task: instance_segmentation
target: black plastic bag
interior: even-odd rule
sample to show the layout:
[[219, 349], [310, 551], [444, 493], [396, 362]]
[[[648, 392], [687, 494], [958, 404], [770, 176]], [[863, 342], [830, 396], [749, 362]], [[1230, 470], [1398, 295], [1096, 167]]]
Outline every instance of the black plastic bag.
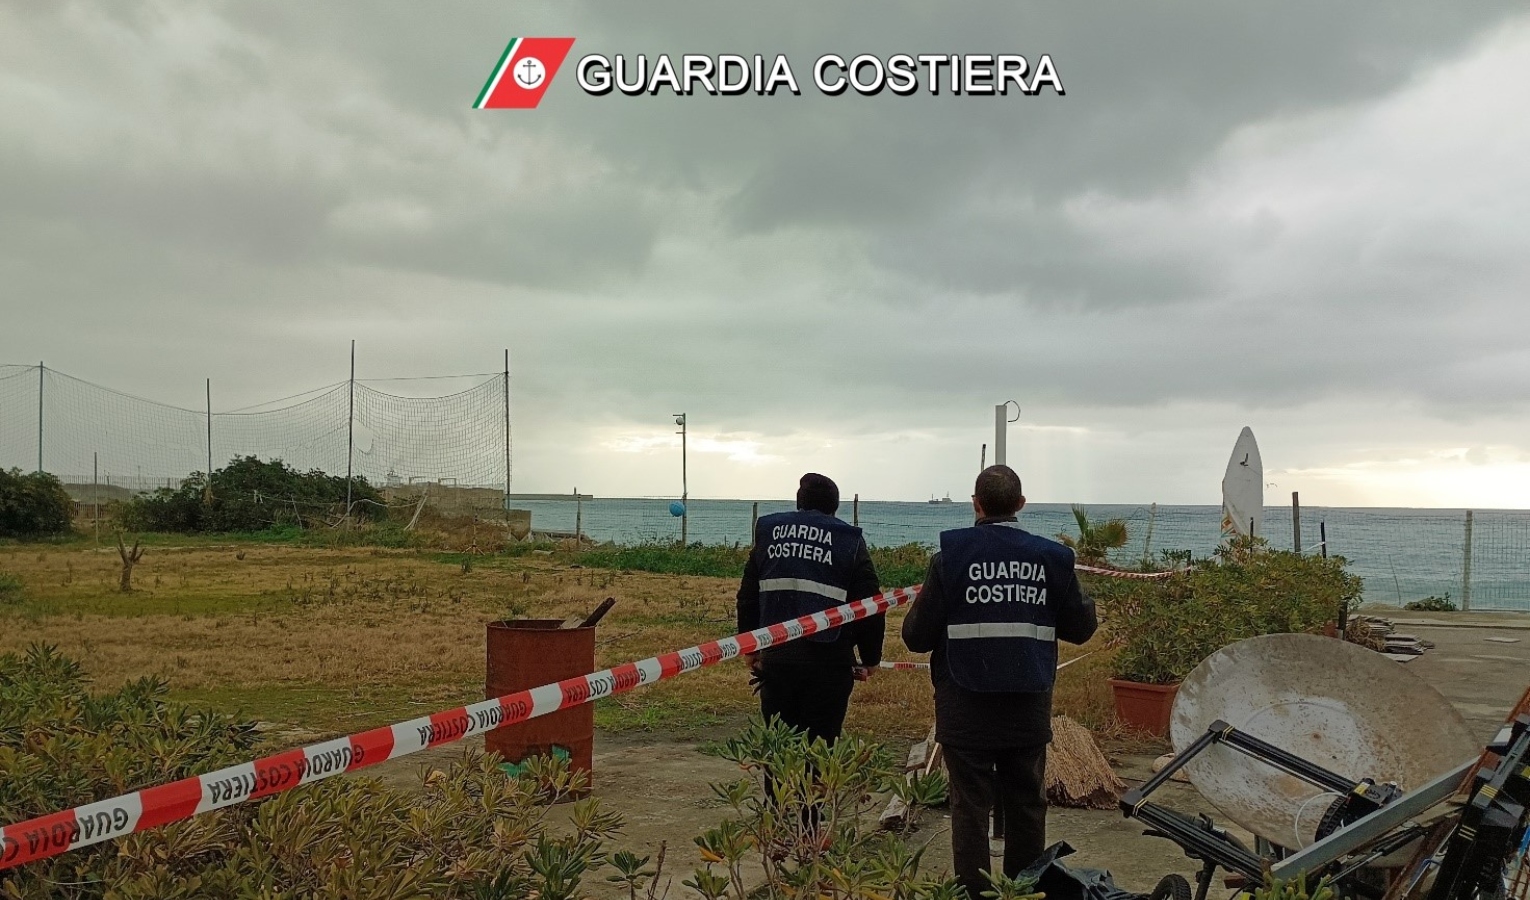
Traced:
[[1115, 884], [1109, 871], [1101, 869], [1071, 868], [1063, 864], [1060, 859], [1075, 852], [1074, 848], [1066, 842], [1058, 842], [1047, 848], [1035, 863], [1021, 873], [1020, 878], [1036, 878], [1036, 890], [1045, 894], [1047, 900], [1141, 900], [1142, 895], [1124, 889]]

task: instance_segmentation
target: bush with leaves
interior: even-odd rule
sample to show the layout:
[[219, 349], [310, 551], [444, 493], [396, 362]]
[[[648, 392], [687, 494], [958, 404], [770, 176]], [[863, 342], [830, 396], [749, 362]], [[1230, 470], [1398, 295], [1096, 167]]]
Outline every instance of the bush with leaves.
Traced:
[[1361, 578], [1347, 571], [1343, 557], [1324, 557], [1269, 550], [1262, 538], [1240, 538], [1219, 549], [1213, 559], [1202, 560], [1163, 579], [1146, 580], [1103, 578], [1086, 578], [1086, 586], [1107, 619], [1111, 635], [1121, 648], [1113, 663], [1117, 678], [1144, 683], [1167, 684], [1182, 680], [1202, 660], [1219, 649], [1240, 640], [1265, 634], [1318, 632], [1327, 622], [1336, 620], [1342, 604], [1358, 605], [1364, 585]]
[[73, 502], [61, 483], [54, 475], [41, 472], [24, 474], [18, 469], [0, 470], [0, 538], [33, 538], [54, 536], [68, 533], [72, 527]]
[[[554, 834], [546, 820], [552, 801], [583, 790], [586, 781], [557, 760], [536, 760], [519, 779], [506, 778], [495, 756], [466, 750], [452, 764], [428, 774], [418, 795], [389, 789], [372, 779], [350, 776], [317, 782], [252, 804], [242, 804], [0, 872], [0, 897], [138, 900], [268, 898], [447, 898], [451, 900], [507, 900], [537, 896], [546, 900], [571, 900], [606, 861], [604, 843], [620, 828], [620, 820], [591, 798], [573, 804], [566, 827]], [[106, 695], [91, 697], [78, 664], [46, 648], [0, 656], [0, 820], [14, 822], [249, 759], [254, 741], [253, 729], [231, 717], [166, 701], [164, 684], [147, 678]]]
[[[163, 488], [120, 504], [115, 513], [118, 524], [127, 530], [190, 533], [254, 532], [282, 526], [303, 526], [337, 519], [345, 513], [346, 479], [319, 471], [299, 472], [279, 460], [262, 461], [254, 455], [233, 459], [227, 466], [212, 473], [210, 481], [206, 473], [194, 472], [177, 489]], [[387, 509], [377, 491], [361, 476], [351, 479], [352, 516], [361, 519], [387, 519]]]
[[1080, 534], [1076, 537], [1062, 532], [1057, 536], [1063, 544], [1073, 549], [1079, 562], [1090, 565], [1101, 565], [1107, 563], [1109, 552], [1125, 545], [1129, 538], [1126, 522], [1120, 518], [1091, 522], [1083, 506], [1075, 504], [1070, 507]]
[[19, 576], [6, 572], [0, 571], [0, 604], [12, 604], [21, 602], [24, 598], [24, 585]]
[[1442, 596], [1431, 596], [1406, 603], [1403, 608], [1410, 611], [1453, 612], [1458, 610], [1457, 606], [1451, 599], [1448, 591]]
[[[705, 864], [683, 883], [708, 900], [719, 898], [828, 896], [904, 900], [954, 896], [956, 881], [919, 872], [924, 848], [911, 849], [899, 835], [878, 830], [874, 795], [889, 791], [903, 780], [901, 769], [886, 748], [852, 736], [843, 737], [831, 746], [773, 721], [767, 725], [756, 722], [720, 748], [721, 757], [737, 763], [748, 775], [734, 782], [713, 785], [713, 790], [736, 815], [695, 839]], [[765, 872], [765, 883], [756, 895], [744, 882], [743, 867], [746, 858], [757, 858]], [[927, 783], [921, 791], [909, 791], [907, 799], [942, 796]]]
[[1287, 878], [1275, 877], [1267, 864], [1265, 868], [1263, 883], [1251, 892], [1240, 892], [1237, 896], [1238, 900], [1335, 900], [1336, 895], [1330, 879], [1325, 876], [1310, 886], [1306, 872]]
[[[34, 646], [25, 653], [0, 655], [0, 822], [9, 823], [102, 799], [153, 784], [228, 765], [246, 758], [254, 741], [252, 730], [229, 716], [166, 702], [167, 684], [152, 678], [139, 679], [109, 694], [91, 695], [79, 663], [47, 647]], [[0, 896], [101, 896], [101, 890], [54, 894], [46, 885], [99, 881], [118, 848], [95, 846], [0, 874]], [[207, 828], [222, 834], [225, 830], [205, 820], [186, 832]]]

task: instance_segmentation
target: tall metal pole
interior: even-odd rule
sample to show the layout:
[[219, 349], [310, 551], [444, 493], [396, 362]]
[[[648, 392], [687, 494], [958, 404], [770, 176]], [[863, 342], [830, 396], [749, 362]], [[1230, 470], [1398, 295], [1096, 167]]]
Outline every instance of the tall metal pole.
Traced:
[[986, 469], [986, 452], [987, 444], [983, 443], [981, 446], [980, 457], [980, 472]]
[[348, 524], [351, 509], [352, 497], [352, 467], [354, 440], [354, 401], [355, 341], [351, 340], [351, 349], [349, 389], [348, 434], [347, 475], [346, 483], [347, 491], [346, 497], [345, 520]]
[[505, 472], [504, 507], [508, 518], [511, 487], [511, 449], [509, 373], [509, 350], [505, 349], [504, 377], [503, 388], [504, 415], [505, 459]]
[[682, 446], [682, 525], [681, 544], [683, 548], [688, 542], [688, 487], [687, 464], [687, 417], [685, 413], [675, 414], [676, 423], [681, 426]]
[[687, 427], [685, 419], [682, 415], [682, 546], [688, 546], [688, 477], [687, 454]]
[[206, 484], [204, 494], [204, 499], [209, 502], [212, 498], [211, 481], [213, 466], [212, 433], [212, 417], [210, 393], [210, 377], [206, 382], [207, 422], [207, 457]]
[[98, 452], [93, 452], [93, 520], [95, 536], [95, 541], [99, 546], [99, 475]]
[[39, 361], [38, 433], [37, 473], [43, 473], [43, 449], [44, 375], [45, 370], [43, 362]]
[[[1018, 421], [1020, 413], [1019, 404], [1012, 400], [995, 406], [995, 465], [1007, 465], [1007, 425], [1013, 421]], [[1007, 409], [1010, 404], [1015, 405], [1017, 411], [1014, 419], [1010, 419], [1007, 414]]]
[[1300, 554], [1302, 550], [1300, 512], [1299, 493], [1293, 490], [1292, 495], [1293, 537], [1293, 548], [1295, 553]]
[[1006, 465], [1007, 447], [1007, 413], [1006, 404], [995, 405], [995, 465]]
[[1471, 587], [1472, 545], [1473, 523], [1473, 511], [1467, 509], [1465, 519], [1461, 605], [1461, 610], [1466, 611], [1470, 609]]

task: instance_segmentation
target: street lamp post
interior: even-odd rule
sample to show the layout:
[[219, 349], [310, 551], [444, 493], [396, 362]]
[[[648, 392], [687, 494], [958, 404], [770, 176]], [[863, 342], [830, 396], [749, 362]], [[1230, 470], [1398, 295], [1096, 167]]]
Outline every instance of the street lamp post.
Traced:
[[[1017, 402], [1011, 400], [995, 406], [995, 465], [1007, 465], [1007, 425], [1012, 422], [1018, 421], [1020, 416], [1020, 408]], [[1013, 418], [1008, 417], [1008, 406], [1013, 404], [1017, 409]]]
[[686, 429], [687, 425], [686, 413], [674, 414], [675, 423], [680, 427], [679, 433], [682, 438], [682, 496], [681, 500], [682, 510], [682, 525], [681, 542], [682, 548], [687, 545], [688, 531], [688, 502]]

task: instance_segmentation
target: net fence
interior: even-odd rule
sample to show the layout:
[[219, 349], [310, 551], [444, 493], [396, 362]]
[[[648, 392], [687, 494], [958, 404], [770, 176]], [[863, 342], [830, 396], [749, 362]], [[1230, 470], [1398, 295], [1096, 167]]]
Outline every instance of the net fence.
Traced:
[[[40, 467], [58, 476], [81, 502], [121, 500], [136, 492], [178, 485], [188, 474], [207, 469], [210, 444], [214, 469], [241, 455], [282, 460], [294, 468], [341, 474], [350, 468], [399, 502], [427, 498], [431, 505], [450, 513], [500, 514], [511, 472], [508, 373], [460, 377], [468, 388], [439, 396], [405, 396], [377, 386], [410, 379], [341, 382], [250, 408], [222, 411], [194, 410], [144, 399], [38, 366], [0, 366], [0, 467], [30, 471]], [[1342, 554], [1365, 581], [1367, 601], [1396, 605], [1436, 596], [1474, 609], [1530, 609], [1530, 511], [1302, 507], [1298, 530], [1290, 507], [1266, 507], [1261, 535], [1275, 548], [1319, 552]], [[511, 506], [531, 511], [534, 531], [628, 544], [677, 541], [683, 521], [669, 513], [673, 498], [573, 500], [512, 498]], [[1175, 550], [1206, 556], [1220, 543], [1220, 510], [1214, 506], [1090, 505], [1090, 520], [1123, 519], [1129, 540], [1112, 555], [1121, 564]], [[846, 500], [840, 515], [858, 521], [873, 545], [937, 544], [940, 531], [971, 523], [967, 503], [908, 503]], [[684, 520], [689, 542], [748, 545], [753, 517], [792, 508], [788, 501], [692, 500]], [[1025, 528], [1046, 536], [1078, 533], [1067, 504], [1030, 504], [1020, 516]]]
[[36, 365], [0, 367], [0, 467], [47, 471], [59, 477], [80, 500], [85, 486], [104, 492], [102, 499], [120, 499], [135, 492], [177, 486], [191, 473], [220, 468], [233, 458], [254, 455], [266, 460], [278, 459], [297, 469], [343, 474], [348, 470], [379, 487], [391, 487], [407, 494], [411, 485], [434, 484], [505, 491], [509, 476], [508, 375], [464, 376], [473, 386], [444, 396], [402, 396], [361, 381], [342, 382], [279, 401], [233, 411], [193, 410], [141, 398]]

